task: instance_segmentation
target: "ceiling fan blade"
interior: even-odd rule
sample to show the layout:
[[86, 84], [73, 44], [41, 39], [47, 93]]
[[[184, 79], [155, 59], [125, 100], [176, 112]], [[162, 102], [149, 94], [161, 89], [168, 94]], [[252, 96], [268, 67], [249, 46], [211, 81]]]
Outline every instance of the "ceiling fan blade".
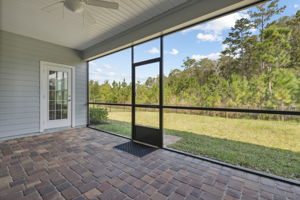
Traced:
[[64, 1], [60, 1], [53, 3], [42, 8], [40, 9], [47, 12], [49, 12], [53, 9], [55, 8], [52, 8], [56, 5], [64, 3]]
[[119, 4], [115, 2], [111, 2], [102, 0], [87, 0], [86, 3], [88, 5], [90, 5], [100, 7], [112, 9], [117, 9], [119, 8]]
[[96, 20], [95, 19], [90, 12], [86, 9], [85, 8], [83, 15], [84, 13], [84, 23], [86, 20], [87, 23], [92, 25], [96, 23]]

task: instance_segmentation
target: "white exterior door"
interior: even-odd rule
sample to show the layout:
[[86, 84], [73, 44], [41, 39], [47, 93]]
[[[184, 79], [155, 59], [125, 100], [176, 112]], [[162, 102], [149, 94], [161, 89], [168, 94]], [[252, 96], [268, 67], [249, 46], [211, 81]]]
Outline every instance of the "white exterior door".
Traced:
[[52, 63], [41, 62], [41, 132], [45, 129], [57, 128], [62, 127], [72, 127], [72, 80], [72, 68], [68, 66], [61, 65]]

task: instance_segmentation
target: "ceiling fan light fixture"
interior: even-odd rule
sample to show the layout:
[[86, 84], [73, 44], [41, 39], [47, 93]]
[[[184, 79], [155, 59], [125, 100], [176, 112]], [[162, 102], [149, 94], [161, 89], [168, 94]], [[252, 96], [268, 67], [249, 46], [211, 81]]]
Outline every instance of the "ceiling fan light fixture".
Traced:
[[88, 10], [88, 6], [92, 6], [97, 7], [111, 9], [117, 10], [119, 8], [119, 4], [117, 2], [113, 2], [106, 0], [58, 0], [58, 1], [51, 4], [42, 8], [40, 8], [44, 11], [46, 11], [50, 9], [54, 6], [58, 4], [59, 4], [63, 6], [62, 12], [62, 16], [64, 19], [64, 8], [66, 8], [72, 12], [77, 13], [82, 13], [83, 19], [83, 25], [85, 21], [89, 22], [90, 24], [94, 24], [97, 22], [96, 21], [92, 15]]
[[84, 2], [80, 0], [65, 0], [64, 2], [64, 6], [71, 11], [77, 13], [82, 13], [84, 10]]

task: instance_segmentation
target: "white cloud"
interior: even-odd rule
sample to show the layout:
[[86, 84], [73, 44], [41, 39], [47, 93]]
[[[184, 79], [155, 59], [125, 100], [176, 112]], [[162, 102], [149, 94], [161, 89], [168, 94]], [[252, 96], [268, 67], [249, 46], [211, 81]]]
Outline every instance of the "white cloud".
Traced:
[[225, 30], [229, 29], [235, 25], [236, 20], [243, 18], [249, 18], [249, 15], [242, 12], [237, 12], [217, 19], [202, 25], [201, 26], [201, 30], [206, 31], [211, 31], [216, 33], [220, 33]]
[[248, 30], [254, 34], [258, 31], [257, 30], [256, 28], [250, 28], [252, 29]]
[[96, 69], [90, 72], [90, 80], [99, 81], [97, 82], [102, 83], [107, 80], [108, 81], [111, 83], [113, 82], [111, 81], [117, 81], [117, 82], [125, 80], [128, 84], [131, 80], [131, 74], [123, 73], [109, 72], [105, 72], [100, 69]]
[[103, 72], [103, 75], [110, 76], [118, 76], [118, 74], [114, 72]]
[[100, 66], [107, 69], [111, 69], [113, 67], [111, 65], [107, 64], [103, 64]]
[[221, 53], [210, 53], [212, 54], [204, 55], [193, 55], [190, 57], [196, 60], [200, 60], [206, 58], [213, 60], [217, 60], [219, 58], [220, 54]]
[[299, 8], [299, 4], [294, 4], [293, 8], [294, 7], [295, 8]]
[[114, 72], [104, 72], [100, 69], [99, 68], [97, 69], [96, 70], [91, 72], [92, 74], [97, 75], [111, 76], [115, 76], [118, 75]]
[[103, 63], [105, 64], [100, 64], [100, 65], [93, 61], [91, 61], [90, 60], [89, 65], [93, 67], [98, 67], [99, 66], [101, 68], [111, 69], [113, 67], [111, 65], [107, 64]]
[[101, 73], [103, 71], [99, 68], [98, 68], [94, 71], [97, 73]]
[[96, 69], [96, 70], [91, 72], [92, 74], [97, 76], [98, 75], [108, 77], [131, 77], [131, 75], [130, 74], [122, 73], [109, 72], [105, 72], [100, 69]]
[[185, 29], [181, 31], [179, 31], [183, 34], [185, 34], [191, 32], [195, 30], [200, 30], [200, 25], [195, 25], [197, 26], [194, 26], [190, 28]]
[[203, 41], [221, 41], [222, 39], [222, 37], [216, 34], [208, 34], [198, 33], [197, 36], [197, 38]]
[[169, 51], [167, 51], [165, 52], [172, 55], [176, 55], [180, 52], [176, 49], [174, 48]]
[[96, 69], [92, 71], [91, 72], [92, 75], [97, 75], [102, 74], [102, 70], [99, 68]]
[[228, 45], [226, 44], [222, 44], [221, 48], [223, 52], [226, 48], [228, 48]]
[[153, 48], [148, 51], [148, 52], [152, 54], [156, 54], [160, 53], [159, 49], [158, 49], [155, 47], [153, 47]]
[[191, 31], [198, 30], [204, 31], [207, 32], [211, 32], [217, 34], [221, 34], [222, 32], [223, 31], [229, 29], [234, 26], [236, 20], [243, 18], [249, 18], [249, 15], [244, 11], [240, 12], [238, 12], [222, 17], [211, 21], [203, 24], [197, 25], [191, 28], [183, 30], [182, 33], [187, 33]]

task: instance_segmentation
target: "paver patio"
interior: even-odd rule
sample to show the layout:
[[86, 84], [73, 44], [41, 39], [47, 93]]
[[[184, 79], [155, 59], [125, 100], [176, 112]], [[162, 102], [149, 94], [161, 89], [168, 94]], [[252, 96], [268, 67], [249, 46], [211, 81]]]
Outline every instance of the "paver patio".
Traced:
[[0, 199], [27, 199], [31, 200], [40, 199], [141, 199], [202, 199], [206, 200], [221, 199], [241, 199], [245, 200], [258, 199], [300, 199], [300, 187], [295, 186], [207, 162], [161, 149], [154, 149], [133, 144], [129, 140], [87, 128], [83, 128], [5, 141], [0, 141]]

